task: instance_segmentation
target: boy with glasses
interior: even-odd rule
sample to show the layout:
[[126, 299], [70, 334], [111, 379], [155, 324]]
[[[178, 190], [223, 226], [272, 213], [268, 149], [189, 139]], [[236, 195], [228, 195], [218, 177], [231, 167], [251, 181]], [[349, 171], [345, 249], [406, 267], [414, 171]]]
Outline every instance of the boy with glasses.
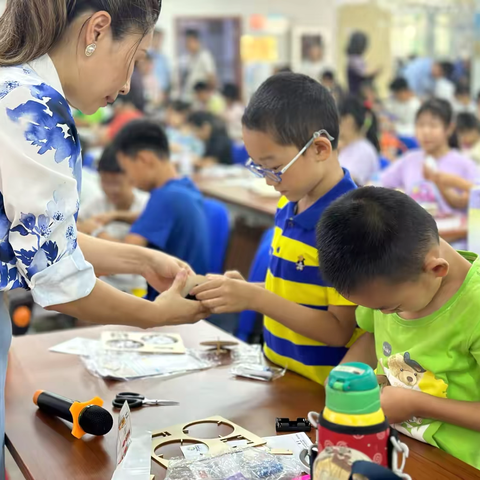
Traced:
[[243, 135], [246, 146], [252, 158], [246, 166], [257, 176], [265, 178], [266, 182], [282, 194], [275, 220], [275, 235], [272, 243], [270, 264], [265, 285], [249, 284], [236, 272], [228, 272], [223, 276], [212, 276], [210, 281], [194, 289], [192, 294], [214, 313], [234, 312], [254, 310], [264, 315], [265, 354], [271, 361], [320, 383], [324, 382], [331, 369], [340, 362], [348, 346], [359, 336], [360, 330], [356, 329], [355, 306], [343, 298], [320, 277], [315, 240], [315, 226], [323, 212], [335, 199], [356, 187], [348, 172], [340, 167], [337, 149], [339, 122], [334, 98], [322, 85], [305, 75], [290, 73], [280, 73], [268, 79], [254, 95], [243, 117]]

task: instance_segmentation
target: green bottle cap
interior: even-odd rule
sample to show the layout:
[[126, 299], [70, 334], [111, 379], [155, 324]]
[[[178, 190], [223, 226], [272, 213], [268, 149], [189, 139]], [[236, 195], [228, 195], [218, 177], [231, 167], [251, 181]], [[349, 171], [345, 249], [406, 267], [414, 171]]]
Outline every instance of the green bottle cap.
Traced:
[[374, 413], [380, 409], [380, 390], [376, 376], [372, 368], [365, 364], [357, 362], [353, 362], [340, 365], [334, 368], [328, 377], [326, 389], [326, 407], [335, 412], [347, 414], [361, 414]]

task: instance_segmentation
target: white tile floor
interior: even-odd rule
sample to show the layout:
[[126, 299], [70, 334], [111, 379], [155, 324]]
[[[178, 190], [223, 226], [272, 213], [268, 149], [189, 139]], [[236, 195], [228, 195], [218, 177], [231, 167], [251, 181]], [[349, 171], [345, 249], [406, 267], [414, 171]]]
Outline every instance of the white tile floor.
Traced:
[[6, 467], [7, 473], [9, 477], [9, 480], [25, 480], [24, 476], [23, 475], [18, 468], [8, 451], [6, 451]]

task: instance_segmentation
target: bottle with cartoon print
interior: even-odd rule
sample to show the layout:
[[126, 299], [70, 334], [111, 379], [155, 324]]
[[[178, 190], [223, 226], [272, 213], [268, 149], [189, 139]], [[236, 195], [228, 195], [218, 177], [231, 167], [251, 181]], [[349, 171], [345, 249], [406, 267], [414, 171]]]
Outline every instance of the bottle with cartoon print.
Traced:
[[403, 468], [397, 469], [396, 462], [392, 465], [394, 448], [404, 449], [398, 440], [391, 441], [392, 432], [380, 404], [380, 388], [375, 374], [372, 368], [362, 363], [347, 363], [338, 366], [332, 370], [326, 384], [326, 406], [321, 414], [309, 413], [309, 419], [318, 429], [317, 436], [318, 454], [312, 466], [312, 478], [316, 480], [349, 478], [353, 463], [357, 461], [370, 461], [400, 473]]

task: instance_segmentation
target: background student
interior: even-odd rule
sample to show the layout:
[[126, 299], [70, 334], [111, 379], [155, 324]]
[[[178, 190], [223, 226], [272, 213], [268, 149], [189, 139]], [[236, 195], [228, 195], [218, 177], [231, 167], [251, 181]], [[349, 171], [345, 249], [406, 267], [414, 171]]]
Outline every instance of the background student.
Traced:
[[339, 161], [341, 166], [347, 169], [350, 173], [355, 182], [359, 185], [366, 185], [370, 180], [380, 169], [379, 151], [380, 147], [377, 135], [377, 121], [373, 112], [365, 107], [357, 97], [350, 96], [339, 106], [340, 122]]
[[[209, 262], [209, 234], [202, 195], [190, 179], [179, 177], [174, 166], [169, 160], [170, 155], [168, 141], [165, 133], [159, 125], [152, 121], [140, 120], [128, 124], [117, 136], [113, 145], [119, 164], [136, 187], [151, 194], [149, 200], [144, 210], [131, 227], [129, 234], [123, 239], [124, 243], [146, 247], [167, 253], [188, 263], [197, 274], [207, 274]], [[153, 300], [158, 294], [150, 284], [147, 298]], [[99, 238], [114, 240], [106, 233], [100, 233]]]
[[454, 130], [452, 106], [446, 101], [439, 99], [433, 99], [424, 103], [418, 112], [416, 122], [416, 136], [420, 145], [420, 149], [408, 152], [382, 173], [381, 182], [383, 186], [402, 190], [420, 203], [426, 205], [436, 205], [435, 210], [442, 214], [451, 213], [454, 209], [465, 210], [467, 206], [467, 201], [463, 195], [458, 195], [454, 189], [448, 189], [441, 193], [425, 176], [425, 165], [432, 164], [434, 169], [438, 171], [457, 175], [466, 180], [475, 182], [478, 176], [478, 169], [474, 161], [449, 146], [449, 139]]

